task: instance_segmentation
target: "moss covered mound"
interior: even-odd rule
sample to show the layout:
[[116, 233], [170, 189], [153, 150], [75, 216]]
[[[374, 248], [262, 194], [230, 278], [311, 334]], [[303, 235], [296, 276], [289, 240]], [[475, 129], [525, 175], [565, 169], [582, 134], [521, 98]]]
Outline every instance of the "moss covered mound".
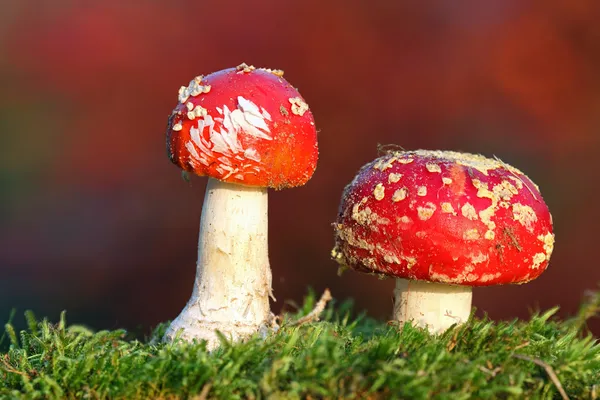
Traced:
[[433, 337], [424, 331], [407, 325], [400, 327], [352, 315], [349, 304], [330, 304], [321, 321], [292, 326], [288, 322], [309, 312], [314, 304], [314, 296], [309, 296], [299, 314], [285, 316], [282, 330], [265, 340], [255, 339], [234, 346], [223, 339], [222, 347], [212, 353], [207, 352], [203, 344], [164, 344], [158, 340], [167, 325], [160, 325], [146, 341], [131, 339], [125, 331], [101, 331], [95, 333], [81, 326], [67, 326], [63, 315], [58, 324], [36, 321], [31, 313], [26, 313], [29, 329], [18, 333], [8, 323], [1, 344], [7, 352], [0, 352], [0, 398], [14, 399], [135, 399], [158, 398], [164, 399], [195, 398], [249, 399], [352, 398], [390, 399], [549, 398], [594, 399], [600, 395], [600, 345], [586, 330], [586, 321], [600, 310], [600, 295], [592, 294], [573, 319], [560, 321], [553, 317], [555, 309], [533, 315], [529, 321], [496, 322], [472, 318], [466, 325], [452, 329], [439, 337]]

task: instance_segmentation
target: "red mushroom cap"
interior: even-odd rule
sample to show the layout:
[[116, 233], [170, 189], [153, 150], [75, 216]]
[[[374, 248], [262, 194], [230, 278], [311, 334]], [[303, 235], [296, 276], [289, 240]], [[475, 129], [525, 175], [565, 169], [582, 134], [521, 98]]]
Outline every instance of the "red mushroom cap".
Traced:
[[194, 78], [187, 87], [181, 87], [179, 94], [179, 102], [170, 117], [167, 130], [167, 151], [172, 162], [181, 168], [199, 175], [207, 175], [222, 181], [252, 186], [269, 187], [279, 189], [303, 185], [310, 179], [316, 167], [318, 156], [316, 131], [312, 113], [298, 91], [283, 78], [283, 71], [256, 68], [242, 64], [237, 67]]
[[546, 269], [554, 244], [551, 215], [536, 185], [520, 171], [496, 159], [489, 159], [482, 156], [446, 151], [418, 151], [389, 153], [364, 166], [344, 191], [335, 230], [336, 246], [332, 254], [339, 263], [360, 271], [368, 271], [408, 279], [461, 285], [476, 286], [527, 282], [536, 278]]

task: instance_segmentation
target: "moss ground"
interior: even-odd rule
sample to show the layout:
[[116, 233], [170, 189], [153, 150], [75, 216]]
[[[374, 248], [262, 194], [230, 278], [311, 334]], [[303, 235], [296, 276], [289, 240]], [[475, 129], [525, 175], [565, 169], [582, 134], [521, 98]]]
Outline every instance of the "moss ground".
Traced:
[[314, 304], [314, 296], [308, 295], [302, 310], [295, 315], [285, 315], [282, 330], [265, 340], [253, 339], [245, 343], [232, 345], [223, 339], [222, 347], [210, 354], [203, 344], [162, 344], [158, 340], [167, 325], [160, 325], [147, 340], [132, 340], [124, 330], [93, 332], [83, 326], [66, 325], [64, 313], [57, 324], [36, 320], [32, 313], [26, 313], [28, 329], [17, 333], [9, 322], [0, 343], [0, 399], [206, 399], [213, 398], [234, 399], [361, 398], [384, 399], [494, 399], [545, 399], [549, 398], [594, 399], [600, 397], [600, 344], [587, 332], [586, 321], [600, 311], [600, 294], [591, 294], [574, 318], [562, 321], [555, 318], [555, 309], [533, 315], [528, 321], [495, 322], [473, 318], [465, 325], [452, 329], [440, 337], [433, 337], [422, 330], [409, 326], [397, 327], [352, 314], [350, 304], [330, 304], [320, 321], [291, 327], [290, 321], [309, 312]]

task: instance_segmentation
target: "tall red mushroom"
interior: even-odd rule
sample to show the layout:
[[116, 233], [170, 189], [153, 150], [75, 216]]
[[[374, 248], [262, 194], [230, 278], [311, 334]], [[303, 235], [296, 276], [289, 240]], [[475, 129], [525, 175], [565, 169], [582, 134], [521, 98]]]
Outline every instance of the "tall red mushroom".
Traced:
[[471, 310], [471, 287], [528, 282], [538, 277], [547, 267], [554, 245], [551, 215], [536, 185], [519, 170], [497, 159], [459, 152], [418, 150], [389, 153], [364, 166], [344, 191], [335, 228], [335, 247], [331, 254], [338, 263], [356, 270], [397, 277], [394, 295], [394, 318], [400, 322], [410, 321], [435, 333], [443, 332], [452, 324], [466, 322]]
[[303, 185], [310, 179], [316, 167], [318, 155], [316, 131], [312, 114], [302, 96], [283, 77], [283, 71], [259, 68], [243, 64], [237, 67], [194, 78], [187, 87], [182, 87], [179, 92], [179, 102], [170, 117], [167, 130], [167, 150], [170, 160], [179, 167], [194, 174], [209, 176], [201, 217], [198, 250], [197, 273], [192, 296], [181, 313], [172, 323], [166, 333], [166, 339], [171, 339], [178, 335], [185, 340], [206, 339], [210, 349], [218, 345], [215, 329], [235, 341], [267, 328], [272, 321], [268, 298], [272, 295], [267, 236], [267, 188], [283, 189]]

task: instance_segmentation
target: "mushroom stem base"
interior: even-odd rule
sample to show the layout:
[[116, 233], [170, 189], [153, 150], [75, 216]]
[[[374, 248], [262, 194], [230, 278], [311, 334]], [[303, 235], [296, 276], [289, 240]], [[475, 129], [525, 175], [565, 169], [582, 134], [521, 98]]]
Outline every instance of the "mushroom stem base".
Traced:
[[165, 340], [171, 340], [177, 337], [188, 341], [197, 340], [207, 340], [209, 350], [217, 347], [220, 342], [216, 330], [220, 331], [228, 339], [237, 341], [256, 333], [266, 334], [270, 328], [276, 328], [270, 311], [269, 298], [272, 294], [271, 284], [272, 280], [268, 257], [268, 204], [267, 189], [225, 183], [211, 178], [207, 185], [200, 223], [197, 270], [192, 296], [181, 313], [172, 323], [165, 334]]
[[393, 318], [398, 321], [401, 325], [408, 321], [412, 321], [413, 325], [428, 329], [431, 334], [440, 334], [454, 324], [461, 324], [467, 321], [471, 312], [472, 288], [468, 286], [459, 286], [437, 283], [396, 279], [396, 286], [394, 292], [394, 307]]

